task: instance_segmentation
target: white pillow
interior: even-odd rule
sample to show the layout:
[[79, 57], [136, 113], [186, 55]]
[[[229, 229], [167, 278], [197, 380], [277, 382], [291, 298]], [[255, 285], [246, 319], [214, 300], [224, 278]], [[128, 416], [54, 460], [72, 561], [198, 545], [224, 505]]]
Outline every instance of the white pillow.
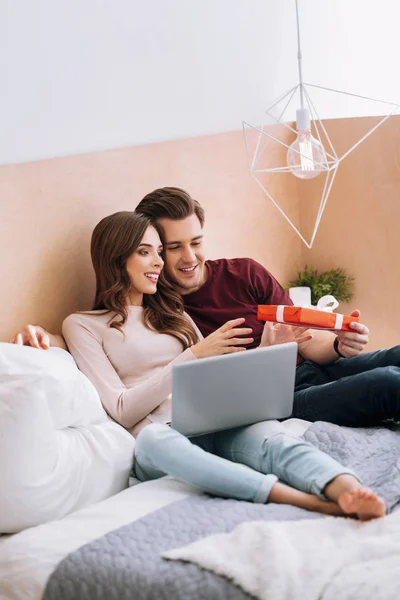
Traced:
[[64, 516], [72, 511], [108, 497], [127, 487], [133, 458], [134, 438], [123, 428], [108, 417], [101, 405], [97, 392], [91, 383], [78, 369], [72, 357], [65, 351], [54, 347], [46, 351], [0, 342], [0, 533], [11, 533]]

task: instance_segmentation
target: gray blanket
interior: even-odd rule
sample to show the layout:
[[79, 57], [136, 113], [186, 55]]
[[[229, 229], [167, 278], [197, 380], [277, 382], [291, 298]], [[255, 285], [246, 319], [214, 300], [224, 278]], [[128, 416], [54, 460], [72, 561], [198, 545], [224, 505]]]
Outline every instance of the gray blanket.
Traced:
[[[223, 578], [192, 565], [165, 561], [160, 555], [167, 550], [185, 545], [199, 538], [220, 532], [230, 532], [241, 523], [254, 520], [292, 520], [316, 518], [324, 518], [319, 515], [284, 505], [262, 505], [203, 496], [195, 496], [177, 502], [110, 533], [82, 547], [65, 558], [58, 566], [49, 580], [42, 600], [184, 600], [193, 599], [216, 600], [241, 600], [250, 598], [247, 594]], [[386, 500], [390, 511], [400, 502], [400, 432], [384, 428], [362, 429], [340, 428], [334, 425], [319, 422], [312, 425], [303, 437], [357, 472], [366, 484], [373, 486]]]

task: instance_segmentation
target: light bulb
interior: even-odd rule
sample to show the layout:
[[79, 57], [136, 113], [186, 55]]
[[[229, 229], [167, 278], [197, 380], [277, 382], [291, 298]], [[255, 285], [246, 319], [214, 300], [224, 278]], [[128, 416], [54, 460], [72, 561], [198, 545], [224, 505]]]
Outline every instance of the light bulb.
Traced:
[[328, 170], [327, 160], [324, 148], [322, 144], [312, 136], [311, 131], [309, 113], [307, 109], [299, 109], [296, 114], [297, 118], [297, 127], [298, 135], [287, 151], [287, 164], [292, 174], [301, 179], [311, 179], [316, 177], [322, 172]]

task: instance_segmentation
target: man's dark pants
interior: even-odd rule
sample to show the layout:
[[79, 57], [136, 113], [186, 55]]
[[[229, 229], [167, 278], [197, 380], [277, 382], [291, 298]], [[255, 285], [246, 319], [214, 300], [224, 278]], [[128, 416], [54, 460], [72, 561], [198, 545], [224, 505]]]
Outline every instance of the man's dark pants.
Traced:
[[320, 420], [351, 427], [377, 425], [385, 420], [392, 419], [400, 422], [400, 345], [393, 348], [362, 354], [353, 358], [338, 359], [334, 364], [323, 366], [307, 360], [297, 367], [294, 400], [293, 416], [311, 421]]

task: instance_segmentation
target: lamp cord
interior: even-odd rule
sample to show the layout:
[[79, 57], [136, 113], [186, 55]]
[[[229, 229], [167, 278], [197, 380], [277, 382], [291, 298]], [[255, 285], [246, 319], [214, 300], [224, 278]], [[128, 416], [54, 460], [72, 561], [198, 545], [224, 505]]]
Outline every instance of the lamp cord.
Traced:
[[300, 32], [299, 17], [298, 0], [295, 0], [296, 8], [297, 31], [298, 45], [298, 50], [297, 54], [298, 62], [299, 77], [300, 91], [300, 96], [301, 108], [304, 109], [304, 96], [303, 85], [302, 62], [302, 57], [300, 41]]

